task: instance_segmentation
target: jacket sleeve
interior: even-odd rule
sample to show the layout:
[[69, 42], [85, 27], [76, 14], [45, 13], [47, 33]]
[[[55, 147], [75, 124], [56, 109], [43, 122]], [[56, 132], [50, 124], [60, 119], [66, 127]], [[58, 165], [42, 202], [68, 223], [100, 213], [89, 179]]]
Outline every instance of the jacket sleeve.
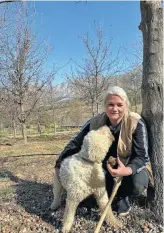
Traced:
[[131, 158], [128, 165], [127, 166], [131, 168], [133, 173], [133, 175], [140, 172], [141, 170], [145, 168], [146, 164], [149, 160], [148, 151], [148, 139], [146, 127], [144, 122], [141, 118], [138, 123], [136, 129], [133, 134], [132, 145], [132, 153]]
[[67, 159], [67, 157], [79, 152], [81, 148], [83, 141], [84, 138], [87, 133], [89, 132], [90, 128], [90, 120], [86, 122], [79, 133], [73, 137], [70, 141], [66, 146], [60, 155], [56, 162], [55, 168], [60, 168], [61, 163], [66, 157]]

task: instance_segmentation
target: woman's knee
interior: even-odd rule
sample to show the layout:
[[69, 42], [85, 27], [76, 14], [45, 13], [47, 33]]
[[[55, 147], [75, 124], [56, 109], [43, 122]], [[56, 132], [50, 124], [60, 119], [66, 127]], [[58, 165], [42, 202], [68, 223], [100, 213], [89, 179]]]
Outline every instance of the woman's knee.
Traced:
[[142, 184], [138, 183], [135, 183], [133, 187], [132, 194], [133, 192], [133, 195], [137, 196], [143, 193], [145, 189], [146, 188], [148, 187], [146, 187]]
[[139, 195], [143, 193], [146, 188], [147, 190], [149, 179], [149, 177], [147, 172], [145, 169], [143, 170], [142, 171], [138, 173], [133, 176], [133, 191], [132, 189], [133, 195]]

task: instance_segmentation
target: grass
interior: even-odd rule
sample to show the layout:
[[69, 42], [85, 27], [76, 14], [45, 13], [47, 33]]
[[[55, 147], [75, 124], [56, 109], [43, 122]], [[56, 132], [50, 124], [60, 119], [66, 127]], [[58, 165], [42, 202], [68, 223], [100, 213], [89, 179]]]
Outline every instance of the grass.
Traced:
[[23, 140], [18, 139], [18, 140], [12, 139], [14, 140], [6, 140], [12, 144], [12, 146], [2, 145], [0, 148], [0, 166], [1, 174], [0, 172], [1, 189], [0, 196], [4, 198], [6, 195], [7, 200], [11, 193], [14, 193], [14, 188], [13, 184], [16, 184], [22, 180], [26, 181], [42, 183], [44, 182], [50, 184], [53, 182], [53, 177], [54, 165], [57, 157], [58, 156], [54, 154], [59, 154], [64, 148], [67, 143], [70, 139], [75, 133], [66, 133], [58, 134], [55, 136], [37, 137], [29, 138], [28, 144], [24, 145]]
[[[6, 156], [11, 156], [9, 155], [15, 156], [29, 154], [41, 154], [58, 153], [63, 150], [63, 149], [66, 144], [70, 139], [76, 132], [69, 132], [65, 133], [60, 133], [55, 135], [45, 135], [33, 137], [29, 137], [28, 139], [28, 143], [25, 145], [22, 139], [18, 139], [10, 138], [3, 139], [3, 143], [2, 141], [0, 142], [2, 143], [0, 149], [1, 153], [1, 157]], [[5, 145], [7, 144], [5, 143], [10, 143], [12, 146]]]
[[0, 184], [1, 189], [0, 190], [0, 198], [4, 200], [5, 198], [5, 200], [10, 199], [12, 198], [15, 193], [15, 188], [11, 186], [6, 187], [2, 187]]
[[[38, 223], [34, 216], [41, 214], [49, 207], [52, 201], [52, 187], [54, 172], [54, 166], [57, 156], [54, 154], [62, 151], [69, 140], [76, 132], [68, 133], [57, 134], [56, 136], [38, 137], [30, 137], [27, 145], [24, 144], [22, 139], [15, 139], [7, 138], [3, 139], [5, 143], [0, 145], [0, 210], [1, 214], [0, 221], [0, 232], [5, 233], [13, 233], [23, 232], [25, 231], [18, 229], [24, 226], [28, 233], [33, 232], [34, 233], [39, 232], [35, 227]], [[31, 231], [25, 221], [32, 222], [31, 227], [35, 228], [35, 230]], [[42, 221], [43, 226], [50, 227], [46, 222]], [[6, 142], [11, 144], [10, 146], [5, 144]], [[53, 232], [52, 230], [47, 232]]]

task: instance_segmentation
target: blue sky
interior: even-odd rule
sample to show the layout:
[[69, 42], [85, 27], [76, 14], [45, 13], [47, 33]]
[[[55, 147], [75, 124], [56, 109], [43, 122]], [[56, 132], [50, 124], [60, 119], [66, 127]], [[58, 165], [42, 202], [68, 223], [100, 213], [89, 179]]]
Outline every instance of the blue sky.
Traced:
[[[88, 32], [94, 41], [95, 32], [94, 21], [98, 23], [102, 26], [106, 41], [113, 39], [112, 44], [112, 51], [114, 55], [120, 47], [124, 47], [128, 49], [129, 53], [123, 53], [121, 57], [122, 61], [126, 55], [129, 59], [133, 59], [131, 52], [133, 50], [133, 46], [141, 37], [141, 33], [138, 28], [140, 21], [140, 10], [139, 1], [126, 2], [122, 1], [118, 2], [118, 1], [93, 2], [89, 1], [76, 3], [72, 1], [68, 2], [48, 2], [44, 1], [40, 2], [35, 1], [36, 14], [35, 21], [35, 28], [38, 34], [38, 38], [46, 40], [53, 48], [53, 52], [51, 55], [47, 68], [48, 69], [54, 61], [59, 66], [65, 65], [71, 58], [80, 63], [82, 58], [85, 56], [86, 52], [85, 48], [79, 36], [83, 36]], [[70, 68], [69, 64], [56, 76], [55, 83], [59, 83], [63, 81], [62, 74], [69, 72]]]

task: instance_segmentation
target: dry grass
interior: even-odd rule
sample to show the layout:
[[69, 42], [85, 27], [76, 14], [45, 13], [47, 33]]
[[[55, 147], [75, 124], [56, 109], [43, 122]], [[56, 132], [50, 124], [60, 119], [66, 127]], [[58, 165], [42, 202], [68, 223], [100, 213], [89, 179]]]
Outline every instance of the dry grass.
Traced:
[[[56, 136], [52, 136], [48, 138], [30, 138], [27, 145], [24, 144], [22, 140], [18, 140], [12, 141], [10, 139], [12, 146], [2, 145], [0, 148], [1, 155], [0, 158], [0, 167], [1, 171], [0, 176], [1, 186], [1, 191], [0, 196], [6, 192], [11, 192], [11, 190], [15, 191], [14, 190], [13, 186], [21, 180], [33, 182], [52, 184], [53, 174], [55, 161], [58, 156], [54, 154], [57, 154], [61, 152], [71, 137], [74, 133], [67, 133], [63, 134], [60, 134]], [[4, 198], [5, 195], [3, 195], [3, 201], [5, 201]]]
[[[17, 140], [8, 138], [1, 140], [0, 153], [0, 210], [1, 214], [0, 221], [0, 232], [11, 233], [22, 233], [21, 225], [24, 229], [23, 232], [40, 232], [37, 228], [38, 215], [42, 215], [45, 210], [49, 207], [53, 197], [52, 194], [52, 189], [54, 166], [57, 155], [54, 155], [61, 152], [66, 144], [75, 133], [76, 132], [62, 133], [53, 136], [49, 136], [29, 138], [27, 146], [23, 142], [23, 140], [17, 139]], [[40, 218], [42, 229], [50, 229], [45, 232], [53, 232], [53, 227]], [[33, 222], [28, 228], [26, 221]]]

